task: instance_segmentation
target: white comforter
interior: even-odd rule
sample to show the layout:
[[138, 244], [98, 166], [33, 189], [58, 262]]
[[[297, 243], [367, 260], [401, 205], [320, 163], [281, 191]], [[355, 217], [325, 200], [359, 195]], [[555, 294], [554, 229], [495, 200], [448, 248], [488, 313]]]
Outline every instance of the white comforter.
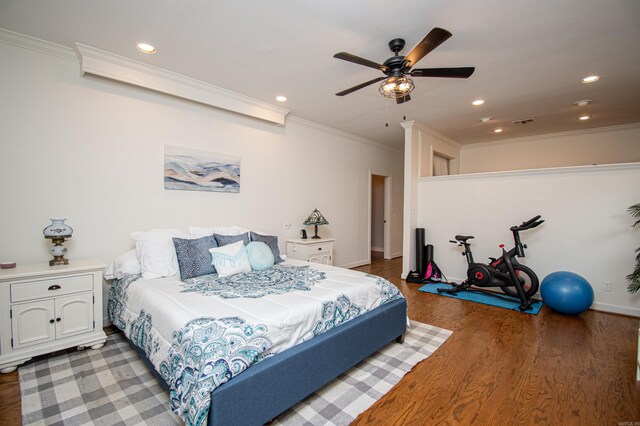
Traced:
[[[260, 360], [289, 348], [383, 304], [402, 297], [397, 288], [384, 279], [355, 271], [324, 265], [288, 260], [264, 274], [249, 273], [244, 284], [242, 276], [236, 277], [241, 283], [233, 281], [212, 284], [197, 279], [183, 283], [178, 278], [140, 279], [128, 277], [115, 283], [110, 292], [109, 305], [109, 317], [136, 345], [140, 346], [171, 388], [170, 402], [173, 410], [189, 424], [206, 424], [211, 391]], [[286, 284], [275, 282], [281, 271], [289, 279]], [[258, 279], [269, 281], [268, 285], [251, 282]], [[210, 281], [216, 276], [208, 276]], [[224, 291], [225, 287], [233, 291]]]

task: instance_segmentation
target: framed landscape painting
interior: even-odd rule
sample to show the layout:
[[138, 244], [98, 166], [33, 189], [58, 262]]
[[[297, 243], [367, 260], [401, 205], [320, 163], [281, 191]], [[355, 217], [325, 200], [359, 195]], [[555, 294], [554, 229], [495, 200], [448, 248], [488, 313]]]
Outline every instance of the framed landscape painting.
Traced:
[[238, 193], [240, 189], [240, 157], [165, 145], [164, 152], [164, 188], [172, 190], [188, 190]]

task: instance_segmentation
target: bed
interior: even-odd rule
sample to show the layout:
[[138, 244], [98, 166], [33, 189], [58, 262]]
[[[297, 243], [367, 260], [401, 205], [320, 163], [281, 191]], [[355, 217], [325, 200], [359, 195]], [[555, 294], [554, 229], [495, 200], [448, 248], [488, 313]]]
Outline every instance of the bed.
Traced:
[[287, 260], [266, 270], [245, 272], [226, 277], [213, 274], [182, 280], [178, 277], [143, 278], [139, 275], [127, 274], [114, 281], [109, 293], [108, 311], [110, 319], [138, 349], [169, 390], [171, 409], [190, 425], [262, 425], [278, 415], [393, 340], [401, 340], [407, 325], [406, 302], [397, 288], [383, 278], [337, 267]]

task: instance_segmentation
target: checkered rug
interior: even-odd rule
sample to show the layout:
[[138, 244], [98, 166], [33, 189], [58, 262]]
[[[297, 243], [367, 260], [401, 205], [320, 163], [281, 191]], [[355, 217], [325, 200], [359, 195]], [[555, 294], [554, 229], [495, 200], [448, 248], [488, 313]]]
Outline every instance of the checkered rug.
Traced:
[[277, 418], [274, 424], [291, 426], [314, 425], [348, 425], [361, 413], [365, 411], [391, 389], [395, 385], [419, 362], [430, 356], [453, 332], [411, 320], [411, 326], [402, 345], [391, 343], [328, 384]]
[[[101, 350], [87, 350], [69, 353], [32, 362], [19, 369], [22, 404], [23, 425], [132, 425], [136, 424], [179, 425], [183, 422], [168, 409], [168, 394], [119, 332], [109, 336], [107, 344]], [[413, 321], [402, 345], [390, 344], [278, 417], [274, 423], [278, 425], [347, 425], [393, 387], [419, 362], [427, 358], [451, 335], [450, 331]]]
[[184, 423], [168, 409], [168, 395], [138, 355], [119, 332], [108, 336], [107, 344], [99, 350], [85, 350], [72, 352], [36, 361], [19, 368], [19, 377], [21, 392], [23, 425], [129, 425], [142, 424], [165, 425], [179, 425]]

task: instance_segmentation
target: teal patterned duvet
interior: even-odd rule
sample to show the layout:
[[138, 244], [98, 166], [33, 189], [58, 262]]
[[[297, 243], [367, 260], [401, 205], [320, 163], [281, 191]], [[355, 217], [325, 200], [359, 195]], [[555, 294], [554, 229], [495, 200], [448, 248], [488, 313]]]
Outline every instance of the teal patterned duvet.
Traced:
[[395, 286], [382, 278], [355, 271], [323, 265], [288, 260], [265, 271], [254, 271], [225, 278], [209, 275], [181, 282], [177, 277], [153, 279], [144, 279], [131, 275], [114, 282], [109, 293], [108, 311], [110, 319], [135, 344], [141, 348], [170, 387], [170, 408], [183, 419], [187, 425], [206, 425], [212, 391], [259, 361], [301, 343], [388, 302], [403, 297]]

